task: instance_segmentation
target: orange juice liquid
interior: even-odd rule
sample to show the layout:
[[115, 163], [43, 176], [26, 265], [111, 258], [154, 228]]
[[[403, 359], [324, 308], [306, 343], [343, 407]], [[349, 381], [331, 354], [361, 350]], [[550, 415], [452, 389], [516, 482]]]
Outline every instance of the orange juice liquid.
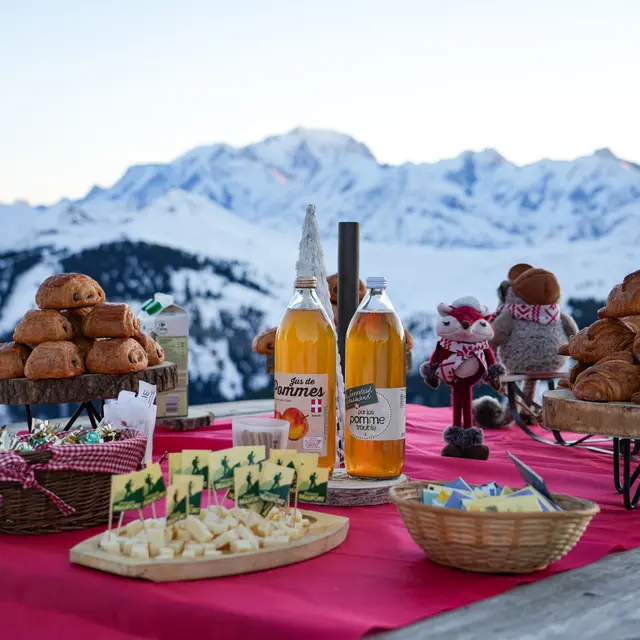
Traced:
[[[405, 458], [406, 374], [406, 361], [403, 326], [394, 312], [364, 312], [358, 311], [354, 317], [347, 336], [346, 347], [346, 388], [348, 393], [350, 389], [373, 384], [378, 392], [379, 403], [374, 406], [363, 406], [357, 411], [347, 408], [345, 430], [345, 464], [348, 474], [353, 477], [382, 479], [398, 477], [402, 473]], [[371, 428], [371, 432], [362, 432], [365, 437], [372, 437], [378, 427], [367, 427], [367, 421], [376, 421], [379, 426], [383, 420], [391, 421], [391, 427], [386, 429], [387, 437], [391, 434], [403, 436], [393, 439], [361, 439], [353, 435], [360, 430]], [[389, 402], [380, 397], [383, 393], [388, 396]]]
[[[319, 452], [319, 467], [328, 468], [330, 476], [334, 469], [336, 450], [336, 335], [333, 326], [323, 312], [317, 309], [287, 309], [277, 329], [275, 351], [275, 417], [290, 420], [288, 447], [307, 453]], [[322, 438], [321, 449], [315, 448], [319, 443], [317, 438]]]

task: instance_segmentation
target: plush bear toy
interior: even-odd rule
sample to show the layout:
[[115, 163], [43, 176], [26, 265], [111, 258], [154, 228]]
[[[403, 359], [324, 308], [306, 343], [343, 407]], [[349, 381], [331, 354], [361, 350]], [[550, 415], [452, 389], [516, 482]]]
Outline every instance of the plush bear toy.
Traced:
[[506, 302], [506, 298], [511, 289], [511, 283], [525, 271], [534, 267], [525, 263], [520, 263], [513, 266], [508, 273], [507, 279], [502, 281], [497, 290], [497, 294], [499, 299], [499, 305], [495, 312], [486, 317], [492, 323], [500, 314], [504, 308]]
[[[510, 273], [510, 285], [505, 287], [505, 301], [493, 323], [494, 335], [490, 342], [509, 374], [521, 374], [550, 373], [562, 370], [568, 359], [558, 354], [559, 347], [569, 342], [570, 338], [578, 333], [578, 327], [570, 315], [560, 311], [558, 304], [560, 297], [560, 286], [554, 273], [541, 269], [527, 268], [513, 278], [515, 266]], [[504, 425], [506, 412], [495, 398], [485, 397], [474, 401], [473, 412], [476, 423], [484, 428], [497, 427]], [[537, 381], [527, 381], [524, 389], [525, 401], [529, 406], [534, 399]]]
[[436, 330], [439, 340], [429, 362], [422, 363], [420, 370], [425, 382], [436, 389], [442, 379], [453, 388], [453, 424], [444, 431], [443, 438], [446, 444], [441, 453], [442, 456], [486, 460], [489, 456], [489, 448], [483, 444], [483, 430], [472, 425], [472, 387], [483, 379], [496, 390], [500, 388], [500, 377], [505, 369], [496, 361], [494, 353], [489, 344], [494, 334], [491, 324], [486, 319], [487, 310], [474, 297], [463, 297], [448, 305], [441, 303], [438, 307], [440, 318]]

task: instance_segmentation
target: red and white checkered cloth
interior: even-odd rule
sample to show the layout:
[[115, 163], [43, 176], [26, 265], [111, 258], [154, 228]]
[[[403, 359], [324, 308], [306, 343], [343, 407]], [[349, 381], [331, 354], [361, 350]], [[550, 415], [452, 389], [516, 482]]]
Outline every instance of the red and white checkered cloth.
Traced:
[[[19, 482], [24, 489], [35, 488], [48, 496], [66, 516], [72, 513], [76, 510], [48, 490], [37, 483], [35, 476], [37, 470], [57, 471], [68, 470], [74, 471], [119, 474], [128, 473], [140, 469], [146, 448], [146, 438], [136, 429], [126, 429], [123, 434], [124, 438], [115, 442], [92, 444], [66, 445], [51, 446], [48, 450], [52, 452], [52, 457], [49, 462], [42, 464], [29, 464], [20, 454], [13, 451], [0, 453], [0, 481]], [[0, 496], [0, 506], [4, 499]]]

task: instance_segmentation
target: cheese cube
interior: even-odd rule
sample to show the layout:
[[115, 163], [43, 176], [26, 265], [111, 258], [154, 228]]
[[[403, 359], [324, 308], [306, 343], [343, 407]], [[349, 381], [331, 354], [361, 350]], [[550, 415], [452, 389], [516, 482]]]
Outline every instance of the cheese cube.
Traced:
[[116, 537], [112, 537], [103, 538], [100, 542], [99, 546], [101, 550], [109, 554], [114, 555], [121, 555], [120, 545]]
[[202, 521], [190, 515], [187, 519], [187, 530], [196, 541], [202, 543], [211, 541], [214, 537]]
[[142, 538], [138, 536], [134, 538], [125, 538], [124, 542], [121, 545], [121, 550], [122, 554], [127, 556], [131, 556], [132, 550], [135, 545], [142, 542]]
[[231, 529], [235, 528], [239, 524], [238, 520], [231, 516], [227, 516], [221, 521], [225, 523], [226, 523], [229, 529]]
[[145, 525], [147, 529], [165, 529], [165, 523], [164, 518], [155, 519], [152, 518], [145, 520]]
[[250, 528], [255, 530], [259, 525], [266, 521], [257, 513], [253, 511], [249, 511], [247, 520], [246, 525]]
[[147, 538], [150, 543], [161, 547], [165, 546], [165, 543], [169, 541], [167, 538], [167, 534], [164, 528], [152, 528], [147, 530]]
[[305, 518], [303, 518], [301, 522], [302, 526], [305, 527], [310, 527], [311, 521]]
[[283, 533], [287, 534], [291, 540], [295, 540], [303, 538], [305, 535], [305, 530], [299, 527], [297, 528], [289, 527], [285, 529], [284, 528]]
[[129, 537], [133, 537], [139, 534], [143, 529], [143, 525], [142, 521], [138, 520], [133, 520], [126, 525], [125, 528], [126, 535]]
[[273, 528], [271, 523], [265, 521], [260, 523], [254, 530], [257, 536], [262, 537], [268, 537], [271, 533]]
[[178, 529], [175, 535], [175, 539], [179, 541], [189, 541], [191, 538], [190, 532], [185, 529]]
[[221, 534], [227, 531], [229, 527], [227, 522], [213, 522], [205, 521], [206, 526], [212, 534], [216, 536]]
[[212, 523], [221, 522], [222, 520], [219, 515], [215, 512], [206, 511], [206, 513], [203, 509], [202, 513], [205, 513], [205, 519], [204, 517], [205, 522], [209, 523], [210, 522]]
[[230, 544], [231, 552], [234, 553], [246, 552], [250, 552], [254, 550], [253, 546], [249, 540], [232, 540]]
[[181, 540], [172, 540], [168, 545], [168, 547], [172, 549], [175, 555], [180, 554], [183, 550], [185, 546], [185, 542]]
[[228, 516], [230, 511], [223, 506], [221, 504], [218, 509], [218, 513], [221, 518], [224, 518]]
[[175, 553], [173, 549], [168, 547], [161, 548], [159, 553], [156, 557], [157, 560], [170, 560], [175, 557]]
[[289, 537], [285, 535], [280, 535], [276, 536], [267, 536], [261, 540], [262, 546], [265, 548], [269, 548], [285, 546], [289, 543]]
[[229, 511], [230, 515], [240, 522], [246, 524], [249, 518], [249, 511], [240, 507], [235, 507]]
[[185, 548], [187, 550], [193, 550], [196, 556], [198, 556], [203, 555], [204, 551], [204, 547], [202, 544], [196, 543], [191, 543], [187, 543], [187, 544]]
[[156, 556], [160, 554], [160, 550], [165, 547], [161, 544], [157, 544], [149, 543], [149, 554], [151, 558], [155, 558]]
[[[233, 541], [237, 540], [237, 534], [231, 531], [227, 531], [216, 538], [215, 539], [212, 544], [213, 544], [215, 549], [221, 549], [229, 545]], [[235, 537], [230, 534], [234, 533]]]
[[249, 540], [254, 540], [256, 537], [245, 525], [241, 524], [235, 529], [240, 539]]
[[148, 544], [140, 543], [136, 543], [138, 544], [134, 544], [131, 550], [131, 558], [149, 559], [149, 548]]
[[230, 539], [239, 539], [239, 536], [236, 529], [231, 529], [226, 533], [229, 535]]
[[183, 552], [181, 557], [186, 559], [195, 558], [196, 556], [195, 551], [191, 549], [185, 549]]
[[282, 530], [287, 529], [289, 528], [286, 522], [276, 520], [276, 521], [271, 522], [272, 528], [276, 530]]
[[205, 549], [204, 552], [204, 557], [209, 558], [222, 556], [223, 555], [222, 551], [214, 549]]

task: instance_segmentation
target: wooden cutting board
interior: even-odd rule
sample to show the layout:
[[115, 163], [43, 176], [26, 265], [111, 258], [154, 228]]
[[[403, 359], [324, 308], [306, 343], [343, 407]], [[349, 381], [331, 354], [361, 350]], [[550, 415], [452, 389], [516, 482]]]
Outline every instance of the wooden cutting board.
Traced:
[[305, 538], [291, 542], [288, 546], [271, 549], [262, 549], [249, 553], [226, 554], [217, 558], [208, 558], [178, 559], [169, 561], [145, 560], [108, 554], [99, 549], [99, 544], [102, 534], [88, 539], [72, 548], [70, 552], [70, 561], [76, 564], [125, 577], [160, 582], [187, 581], [235, 575], [271, 569], [304, 561], [323, 554], [339, 546], [346, 538], [349, 525], [348, 518], [312, 511], [302, 511], [303, 517], [309, 519], [311, 524]]

